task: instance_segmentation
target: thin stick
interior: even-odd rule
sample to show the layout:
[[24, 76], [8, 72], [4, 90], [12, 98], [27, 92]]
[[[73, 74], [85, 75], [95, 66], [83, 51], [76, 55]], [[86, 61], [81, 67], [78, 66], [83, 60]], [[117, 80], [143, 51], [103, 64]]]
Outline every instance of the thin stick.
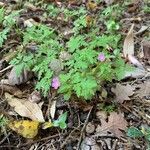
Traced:
[[59, 136], [59, 134], [54, 135], [50, 136], [34, 141], [32, 141], [22, 144], [16, 147], [18, 147], [18, 148], [28, 145], [36, 143], [43, 141], [49, 140], [50, 139], [55, 138]]
[[82, 128], [79, 140], [77, 147], [77, 150], [81, 149], [80, 148], [81, 141], [83, 136], [84, 131], [88, 122], [91, 112], [93, 108], [93, 106], [89, 111], [89, 112], [86, 119], [84, 123], [84, 126]]
[[14, 65], [9, 65], [9, 66], [1, 70], [0, 69], [0, 73], [2, 73], [12, 68], [13, 66]]

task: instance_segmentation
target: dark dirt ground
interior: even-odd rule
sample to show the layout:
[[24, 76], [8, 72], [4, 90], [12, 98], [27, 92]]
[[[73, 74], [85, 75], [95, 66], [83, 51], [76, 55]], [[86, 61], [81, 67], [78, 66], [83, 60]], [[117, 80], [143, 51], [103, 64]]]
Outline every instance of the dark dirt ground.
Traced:
[[[116, 86], [117, 82], [106, 85], [105, 89], [108, 96], [101, 97], [99, 92], [97, 93], [91, 102], [80, 101], [75, 96], [70, 102], [64, 102], [62, 96], [51, 92], [47, 98], [43, 99], [44, 103], [42, 110], [45, 115], [50, 103], [47, 101], [57, 100], [56, 109], [56, 115], [63, 111], [67, 111], [68, 113], [67, 123], [68, 127], [64, 130], [57, 128], [51, 128], [44, 130], [40, 130], [37, 137], [33, 139], [27, 139], [12, 131], [7, 129], [5, 133], [0, 133], [0, 149], [3, 150], [61, 150], [79, 150], [77, 149], [86, 150], [146, 150], [148, 145], [147, 141], [143, 138], [129, 138], [124, 130], [119, 138], [109, 131], [104, 133], [98, 132], [99, 126], [103, 124], [101, 118], [105, 118], [108, 122], [108, 117], [111, 113], [111, 109], [123, 115], [128, 127], [133, 126], [138, 128], [145, 127], [149, 127], [150, 123], [150, 72], [150, 41], [148, 40], [144, 41], [145, 37], [150, 37], [149, 28], [135, 35], [135, 55], [144, 67], [146, 71], [146, 74], [134, 78], [132, 77], [126, 78], [118, 83], [125, 86], [129, 84], [134, 88], [134, 92], [129, 96], [129, 100], [119, 103], [115, 100], [116, 98], [114, 93], [112, 93], [111, 88]], [[71, 23], [63, 20], [63, 11], [57, 19], [48, 17], [46, 18], [42, 18], [45, 11], [43, 6], [52, 3], [58, 7], [74, 8], [82, 6], [87, 7], [86, 3], [89, 3], [85, 0], [76, 2], [76, 0], [71, 0], [63, 2], [59, 1], [53, 2], [51, 0], [34, 2], [30, 1], [30, 5], [25, 6], [25, 1], [11, 0], [0, 0], [0, 6], [3, 5], [9, 11], [19, 9], [23, 9], [17, 23], [18, 23], [19, 28], [24, 28], [24, 22], [29, 19], [33, 19], [33, 21], [43, 23], [53, 27], [57, 26], [60, 33], [63, 26], [70, 26]], [[136, 33], [144, 26], [148, 27], [150, 24], [150, 13], [144, 12], [142, 8], [146, 5], [150, 7], [149, 1], [145, 2], [141, 0], [134, 0], [127, 5], [123, 13], [120, 21], [122, 24], [121, 30], [117, 31], [124, 39], [133, 22], [135, 24], [134, 31]], [[17, 115], [5, 100], [4, 93], [9, 91], [13, 96], [18, 89], [24, 93], [24, 97], [28, 97], [33, 91], [33, 80], [32, 80], [18, 86], [0, 85], [0, 113], [12, 119], [22, 119], [22, 117]], [[0, 48], [0, 57], [1, 61], [0, 72], [0, 80], [5, 79], [11, 69], [4, 69], [9, 66], [5, 56], [15, 50], [21, 39], [12, 31], [2, 48]], [[104, 8], [109, 7], [109, 5], [104, 2], [100, 2], [97, 7], [99, 8], [96, 12], [92, 12], [92, 15], [95, 15]], [[116, 1], [115, 4], [124, 2]], [[144, 55], [140, 54], [144, 49]]]

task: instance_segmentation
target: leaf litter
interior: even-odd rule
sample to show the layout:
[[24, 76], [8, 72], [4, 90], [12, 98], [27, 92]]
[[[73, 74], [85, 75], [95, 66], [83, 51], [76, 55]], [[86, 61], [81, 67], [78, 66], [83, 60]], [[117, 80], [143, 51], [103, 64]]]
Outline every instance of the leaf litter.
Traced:
[[118, 103], [122, 103], [127, 100], [131, 100], [130, 97], [131, 96], [134, 94], [134, 89], [136, 89], [132, 86], [128, 84], [124, 86], [125, 85], [117, 84], [116, 87], [111, 89], [113, 93], [115, 93], [116, 98], [115, 99]]
[[43, 113], [42, 113], [40, 105], [31, 102], [26, 99], [22, 99], [24, 98], [20, 99], [16, 98], [12, 95], [8, 94], [10, 93], [5, 93], [5, 98], [9, 105], [14, 108], [14, 109], [20, 116], [29, 118], [35, 121], [43, 122], [45, 121], [43, 115]]
[[[148, 34], [149, 30], [148, 22], [143, 19], [148, 18], [147, 14], [139, 19], [136, 14], [138, 14], [139, 7], [135, 1], [126, 5], [128, 10], [125, 9], [124, 16], [130, 19], [123, 18], [125, 22], [128, 19], [128, 28], [129, 30], [124, 40], [123, 49], [123, 54], [126, 60], [137, 67], [136, 70], [132, 71], [126, 72], [126, 77], [119, 83], [115, 83], [115, 88], [110, 87], [113, 93], [113, 97], [111, 97], [109, 86], [106, 88], [106, 96], [102, 96], [107, 101], [96, 99], [90, 102], [85, 102], [75, 101], [76, 97], [70, 102], [63, 102], [58, 107], [57, 102], [62, 101], [62, 97], [56, 96], [50, 107], [47, 102], [47, 98], [42, 97], [40, 92], [39, 94], [31, 88], [25, 93], [20, 89], [28, 84], [32, 84], [33, 81], [29, 80], [35, 76], [28, 76], [26, 70], [24, 70], [20, 77], [12, 69], [9, 75], [7, 73], [5, 76], [0, 74], [1, 80], [0, 92], [4, 95], [5, 102], [11, 106], [10, 109], [17, 112], [17, 118], [22, 118], [10, 122], [9, 127], [17, 133], [25, 138], [35, 138], [39, 132], [41, 126], [41, 122], [43, 122], [42, 127], [45, 131], [40, 132], [41, 141], [37, 141], [36, 144], [42, 143], [46, 148], [44, 149], [52, 149], [51, 144], [45, 144], [46, 139], [51, 142], [54, 148], [63, 147], [60, 142], [64, 141], [64, 149], [76, 147], [75, 140], [78, 141], [84, 120], [86, 120], [87, 114], [89, 110], [88, 106], [95, 106], [90, 117], [85, 129], [85, 139], [83, 135], [83, 139], [81, 145], [81, 149], [93, 149], [91, 150], [100, 149], [113, 149], [110, 143], [114, 144], [115, 149], [119, 149], [119, 145], [125, 148], [128, 143], [124, 144], [124, 141], [120, 140], [123, 135], [127, 140], [131, 140], [124, 134], [128, 125], [140, 126], [141, 121], [147, 122], [142, 115], [140, 115], [142, 119], [139, 123], [139, 120], [133, 115], [135, 114], [134, 110], [136, 109], [137, 113], [141, 111], [148, 116], [149, 110], [148, 111], [149, 105], [135, 100], [138, 96], [141, 99], [149, 99], [149, 81], [147, 81], [149, 74], [147, 77], [148, 70], [145, 66], [145, 61], [147, 64], [147, 60], [144, 61], [138, 58], [138, 54], [140, 49], [141, 44], [144, 38], [144, 36]], [[48, 25], [57, 26], [62, 29], [65, 29], [65, 33], [67, 33], [67, 39], [69, 39], [71, 34], [73, 34], [70, 27], [72, 23], [69, 19], [68, 23], [64, 18], [63, 13], [60, 13], [54, 20], [48, 17], [45, 19], [42, 14], [45, 8], [40, 8], [41, 2], [33, 4], [31, 3], [25, 3], [24, 11], [22, 15], [22, 27], [30, 27], [40, 22], [48, 23]], [[69, 125], [71, 123], [73, 128], [68, 128], [64, 131], [67, 134], [63, 134], [61, 130], [57, 128], [57, 131], [49, 128], [53, 125], [49, 122], [44, 122], [50, 118], [45, 118], [45, 113], [48, 107], [50, 108], [49, 117], [53, 120], [57, 119], [63, 111], [68, 111], [70, 119], [67, 120]], [[99, 3], [91, 1], [83, 1], [83, 7], [85, 5], [92, 16], [91, 19], [102, 8], [114, 6], [112, 5], [120, 2], [113, 0], [105, 0]], [[69, 60], [72, 56], [67, 52], [62, 50], [58, 59], [49, 65], [57, 75], [63, 70], [63, 66], [61, 66], [61, 61]], [[59, 8], [63, 7], [65, 8], [80, 7], [82, 3], [70, 0], [68, 4], [66, 2], [56, 1], [56, 3], [52, 0], [54, 2], [48, 1]], [[146, 39], [147, 42], [143, 42], [143, 47], [144, 59], [149, 59], [149, 40]], [[118, 109], [125, 112], [125, 116], [121, 115], [124, 113], [116, 113], [114, 109], [111, 113], [111, 104], [117, 102]], [[10, 10], [14, 8], [8, 2], [0, 2], [0, 6], [9, 7]], [[98, 103], [103, 103], [108, 112], [101, 110]], [[141, 149], [146, 147], [144, 142], [140, 139], [139, 143], [142, 143], [139, 148]], [[11, 144], [15, 146], [19, 144], [12, 139], [9, 139]], [[119, 138], [121, 143], [115, 145], [115, 138]], [[2, 104], [1, 109], [4, 114], [8, 114]], [[19, 139], [22, 145], [25, 142], [14, 134], [13, 136]], [[137, 148], [135, 144], [130, 141], [132, 143], [130, 149]], [[43, 108], [39, 105], [39, 101], [44, 103]], [[7, 141], [4, 140], [4, 146], [9, 146]], [[100, 24], [101, 32], [105, 27], [101, 24]], [[143, 25], [139, 28], [140, 20], [142, 20]], [[8, 77], [7, 83], [1, 81]], [[14, 1], [14, 5], [18, 5], [18, 1]], [[4, 68], [2, 63], [0, 71]], [[7, 40], [5, 46], [8, 51], [7, 44]], [[10, 52], [16, 50], [15, 48], [10, 50]], [[130, 82], [130, 84], [124, 82], [124, 80]], [[125, 110], [120, 106], [125, 106], [126, 110]], [[38, 47], [34, 47], [29, 49], [35, 49]], [[52, 141], [62, 141], [56, 143]], [[26, 149], [30, 149], [30, 145], [28, 148], [25, 146]], [[134, 33], [133, 29], [138, 31]], [[52, 95], [50, 92], [48, 98]], [[133, 110], [131, 103], [133, 104], [134, 108]], [[61, 34], [61, 30], [57, 32]], [[5, 83], [11, 84], [7, 86]], [[31, 120], [26, 120], [27, 117]], [[94, 19], [93, 22], [97, 20], [98, 19]], [[4, 71], [8, 73], [8, 70]], [[60, 135], [57, 135], [58, 131]], [[86, 134], [88, 134], [88, 139], [86, 135]]]
[[119, 137], [123, 136], [123, 133], [120, 131], [123, 130], [125, 131], [127, 127], [128, 123], [127, 122], [122, 115], [123, 114], [117, 114], [116, 112], [112, 112], [108, 118], [108, 122], [107, 122], [103, 120], [101, 124], [102, 125], [99, 125], [96, 129], [96, 134], [101, 134], [105, 133], [110, 132], [114, 134], [114, 136]]

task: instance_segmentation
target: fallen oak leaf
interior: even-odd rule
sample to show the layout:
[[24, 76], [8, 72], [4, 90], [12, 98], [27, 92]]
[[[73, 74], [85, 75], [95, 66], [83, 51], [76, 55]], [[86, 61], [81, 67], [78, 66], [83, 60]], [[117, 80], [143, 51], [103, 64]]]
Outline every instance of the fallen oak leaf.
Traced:
[[14, 107], [14, 109], [19, 115], [23, 117], [27, 117], [33, 120], [34, 121], [44, 122], [44, 118], [42, 113], [40, 105], [39, 105], [35, 103], [33, 103], [27, 100], [22, 98], [23, 99], [19, 99], [8, 93], [5, 93], [5, 98], [7, 102], [8, 102], [11, 107]]
[[134, 89], [135, 88], [128, 84], [126, 86], [119, 84], [118, 85], [117, 83], [116, 88], [112, 88], [111, 90], [116, 96], [116, 101], [120, 103], [122, 103], [126, 100], [130, 100], [129, 96], [131, 96], [135, 93], [133, 91]]
[[145, 81], [144, 83], [139, 85], [139, 89], [140, 88], [137, 92], [137, 95], [141, 98], [143, 98], [150, 99], [150, 81]]
[[122, 132], [119, 130], [126, 130], [127, 124], [127, 122], [122, 115], [123, 114], [117, 114], [116, 112], [112, 112], [108, 118], [108, 122], [107, 122], [103, 120], [103, 123], [102, 121], [101, 126], [98, 126], [96, 130], [97, 133], [105, 133], [109, 131], [109, 132], [113, 133], [116, 137], [121, 138], [119, 137], [123, 136]]

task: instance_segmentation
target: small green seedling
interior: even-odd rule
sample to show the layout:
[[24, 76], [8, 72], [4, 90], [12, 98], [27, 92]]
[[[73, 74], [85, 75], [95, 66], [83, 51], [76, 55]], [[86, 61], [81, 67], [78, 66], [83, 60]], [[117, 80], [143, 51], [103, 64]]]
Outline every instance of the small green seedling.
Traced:
[[53, 122], [53, 125], [56, 127], [60, 127], [62, 129], [68, 128], [67, 127], [66, 121], [67, 117], [67, 112], [63, 113], [62, 115], [60, 115], [58, 119]]
[[130, 127], [129, 129], [128, 127], [127, 135], [132, 138], [140, 138], [145, 137], [143, 138], [147, 141], [147, 145], [148, 149], [146, 150], [149, 150], [150, 148], [150, 127], [142, 127], [142, 128], [140, 131], [138, 128], [134, 127]]

